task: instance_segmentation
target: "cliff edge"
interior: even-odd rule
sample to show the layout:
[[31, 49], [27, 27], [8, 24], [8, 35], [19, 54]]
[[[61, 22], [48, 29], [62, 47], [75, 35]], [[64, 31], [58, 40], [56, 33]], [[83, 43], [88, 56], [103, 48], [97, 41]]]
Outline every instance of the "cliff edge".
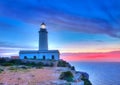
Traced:
[[51, 60], [44, 62], [43, 60], [39, 60], [39, 62], [35, 60], [6, 60], [1, 60], [0, 65], [0, 85], [92, 85], [89, 80], [89, 75], [85, 72], [76, 71], [74, 66], [72, 66], [67, 62], [62, 60], [56, 61], [51, 61]]

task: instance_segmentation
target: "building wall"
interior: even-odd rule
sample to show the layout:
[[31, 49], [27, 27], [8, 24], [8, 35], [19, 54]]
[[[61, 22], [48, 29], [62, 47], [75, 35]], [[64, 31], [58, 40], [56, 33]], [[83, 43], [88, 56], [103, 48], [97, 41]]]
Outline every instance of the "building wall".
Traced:
[[24, 59], [26, 55], [27, 59], [34, 59], [34, 56], [36, 56], [36, 59], [43, 59], [43, 55], [45, 58], [45, 60], [52, 59], [52, 56], [54, 56], [54, 60], [59, 60], [59, 53], [38, 53], [40, 54], [36, 53], [27, 53], [29, 54], [25, 53], [26, 54], [18, 54], [20, 55], [20, 59]]
[[39, 50], [48, 50], [48, 33], [46, 29], [40, 29], [39, 34]]

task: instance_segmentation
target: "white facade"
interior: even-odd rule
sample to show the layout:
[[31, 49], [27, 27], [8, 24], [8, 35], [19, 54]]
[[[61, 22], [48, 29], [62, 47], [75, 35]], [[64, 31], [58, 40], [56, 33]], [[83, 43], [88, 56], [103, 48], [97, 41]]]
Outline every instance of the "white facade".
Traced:
[[57, 50], [48, 50], [48, 34], [47, 36], [48, 32], [47, 31], [44, 23], [42, 23], [41, 26], [39, 33], [39, 50], [34, 51], [36, 50], [29, 51], [31, 50], [26, 51], [28, 50], [23, 50], [19, 52], [19, 55], [20, 59], [35, 59], [50, 60], [59, 60], [59, 51]]
[[48, 33], [46, 29], [40, 29], [39, 34], [39, 50], [48, 50]]
[[52, 59], [53, 60], [59, 60], [59, 51], [57, 50], [50, 50], [48, 51], [20, 51], [20, 58], [23, 59], [37, 59], [48, 60]]

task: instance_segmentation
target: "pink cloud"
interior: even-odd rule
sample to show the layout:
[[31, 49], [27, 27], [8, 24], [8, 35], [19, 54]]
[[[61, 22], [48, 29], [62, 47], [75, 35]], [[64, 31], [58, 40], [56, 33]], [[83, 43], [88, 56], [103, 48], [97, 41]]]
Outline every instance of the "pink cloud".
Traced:
[[61, 54], [61, 58], [65, 60], [72, 61], [105, 61], [110, 62], [108, 61], [113, 62], [120, 62], [120, 51], [112, 51], [114, 52], [110, 52], [98, 53], [65, 53]]

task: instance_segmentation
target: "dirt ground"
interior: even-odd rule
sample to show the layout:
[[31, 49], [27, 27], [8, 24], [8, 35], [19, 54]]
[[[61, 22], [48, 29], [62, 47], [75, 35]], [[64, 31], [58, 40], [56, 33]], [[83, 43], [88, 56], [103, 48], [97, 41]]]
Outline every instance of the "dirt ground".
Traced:
[[40, 85], [50, 81], [54, 81], [58, 79], [60, 74], [60, 71], [56, 71], [56, 69], [54, 68], [48, 67], [44, 67], [46, 68], [39, 69], [31, 68], [33, 69], [19, 70], [16, 71], [6, 70], [1, 73], [0, 74], [0, 85]]

